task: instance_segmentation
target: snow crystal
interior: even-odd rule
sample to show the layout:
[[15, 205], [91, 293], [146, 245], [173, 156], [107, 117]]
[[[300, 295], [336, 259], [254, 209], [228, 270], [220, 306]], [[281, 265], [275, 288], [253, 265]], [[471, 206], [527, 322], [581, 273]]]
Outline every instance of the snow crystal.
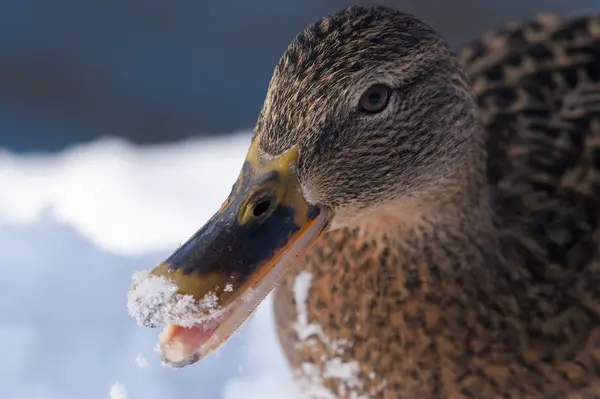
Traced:
[[141, 354], [138, 354], [135, 359], [136, 364], [141, 368], [145, 368], [149, 366], [148, 360]]
[[321, 372], [318, 366], [312, 363], [301, 363], [301, 369], [295, 373], [299, 385], [302, 389], [304, 394], [308, 397], [315, 399], [338, 399], [337, 396], [324, 386]]
[[122, 384], [117, 382], [112, 385], [110, 389], [109, 395], [110, 399], [127, 399], [127, 392], [125, 388]]
[[301, 345], [312, 335], [322, 336], [322, 330], [320, 324], [308, 324], [307, 305], [306, 303], [313, 276], [310, 272], [302, 271], [296, 277], [294, 281], [293, 289], [297, 312], [297, 319], [293, 326]]
[[336, 357], [328, 360], [325, 364], [324, 377], [327, 378], [339, 379], [343, 382], [343, 386], [350, 388], [361, 387], [363, 383], [359, 376], [360, 370], [358, 362], [354, 361], [344, 362], [340, 357]]
[[315, 336], [331, 350], [331, 352], [339, 355], [343, 354], [344, 349], [350, 344], [344, 339], [331, 340], [323, 334], [322, 326], [316, 323], [308, 323], [307, 301], [309, 292], [313, 277], [312, 274], [306, 271], [302, 271], [296, 277], [294, 281], [293, 289], [297, 315], [297, 319], [294, 323], [293, 326], [299, 341], [296, 345], [297, 349], [315, 344], [315, 340], [311, 338]]
[[[339, 356], [326, 360], [323, 371], [317, 364], [306, 362], [302, 363], [300, 369], [295, 371], [295, 375], [298, 383], [305, 393], [310, 397], [317, 399], [334, 399], [340, 397], [346, 397], [354, 399], [361, 399], [369, 397], [357, 393], [357, 389], [361, 389], [364, 385], [363, 381], [359, 378], [360, 368], [358, 362], [354, 361], [344, 362]], [[333, 393], [330, 389], [326, 388], [324, 384], [324, 379], [330, 379], [337, 380], [337, 393]], [[378, 389], [370, 393], [373, 395], [379, 392], [383, 385]]]
[[208, 317], [213, 318], [221, 315], [227, 310], [218, 307], [218, 298], [212, 291], [205, 295], [200, 301], [189, 295], [184, 295], [177, 292], [177, 286], [162, 276], [149, 276], [148, 271], [138, 271], [132, 275], [132, 288], [129, 292], [127, 305], [129, 314], [136, 319], [138, 324], [147, 327], [156, 327], [174, 324], [188, 327], [198, 323]]
[[224, 289], [224, 292], [232, 292], [233, 290], [233, 285], [231, 284], [227, 284]]
[[295, 345], [297, 350], [314, 345], [317, 339], [324, 344], [328, 352], [325, 356], [323, 369], [312, 363], [303, 363], [299, 370], [295, 370], [295, 375], [299, 383], [308, 394], [316, 399], [327, 399], [339, 397], [323, 385], [324, 378], [338, 380], [337, 393], [343, 397], [360, 398], [354, 388], [363, 388], [363, 382], [360, 378], [360, 369], [357, 361], [343, 361], [342, 356], [350, 343], [343, 339], [329, 339], [324, 333], [321, 325], [314, 323], [309, 323], [307, 305], [307, 301], [313, 277], [311, 273], [303, 271], [296, 276], [293, 286], [294, 297], [296, 305], [297, 317], [294, 327], [299, 342]]

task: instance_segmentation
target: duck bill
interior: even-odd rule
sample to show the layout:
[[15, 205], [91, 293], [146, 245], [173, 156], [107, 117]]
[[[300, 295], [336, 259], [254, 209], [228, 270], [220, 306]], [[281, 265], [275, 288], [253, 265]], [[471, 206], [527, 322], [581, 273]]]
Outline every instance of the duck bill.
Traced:
[[160, 338], [160, 351], [163, 362], [170, 366], [179, 367], [196, 362], [222, 345], [242, 324], [275, 286], [299, 253], [311, 245], [326, 229], [331, 215], [327, 208], [308, 204], [302, 194], [296, 170], [297, 151], [295, 147], [275, 158], [264, 158], [254, 142], [249, 151], [240, 174], [228, 198], [214, 216], [197, 232], [165, 261], [150, 272], [150, 276], [166, 278], [175, 287], [180, 297], [191, 298], [204, 306], [195, 307], [192, 315], [182, 316], [182, 320], [167, 324]]

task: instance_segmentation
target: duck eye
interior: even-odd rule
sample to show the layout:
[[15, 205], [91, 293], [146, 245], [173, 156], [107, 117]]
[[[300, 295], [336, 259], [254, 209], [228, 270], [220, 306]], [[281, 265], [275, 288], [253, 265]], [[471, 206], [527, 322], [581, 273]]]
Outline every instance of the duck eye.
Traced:
[[367, 89], [362, 95], [359, 102], [359, 106], [361, 110], [367, 113], [377, 113], [382, 111], [387, 105], [389, 101], [390, 93], [390, 89], [386, 86], [382, 84], [376, 84]]

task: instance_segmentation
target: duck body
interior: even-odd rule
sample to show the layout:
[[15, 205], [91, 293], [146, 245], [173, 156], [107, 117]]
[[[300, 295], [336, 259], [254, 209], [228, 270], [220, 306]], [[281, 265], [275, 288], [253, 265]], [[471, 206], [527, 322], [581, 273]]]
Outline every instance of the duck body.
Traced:
[[161, 264], [133, 282], [128, 298], [128, 311], [145, 327], [167, 326], [159, 338], [162, 361], [177, 368], [193, 364], [224, 343], [277, 284], [275, 311], [278, 334], [301, 389], [311, 398], [459, 399], [536, 398], [592, 399], [600, 396], [600, 15], [569, 18], [547, 15], [526, 23], [509, 25], [453, 54], [441, 35], [416, 17], [385, 7], [367, 6], [344, 9], [305, 28], [290, 44], [276, 65], [243, 167], [227, 199], [208, 222]]
[[[275, 294], [275, 310], [278, 334], [300, 387], [312, 398], [417, 398], [421, 399], [498, 398], [599, 398], [600, 394], [600, 15], [566, 18], [546, 14], [530, 22], [510, 25], [461, 49], [457, 57], [470, 81], [484, 148], [472, 165], [483, 164], [485, 183], [473, 198], [454, 200], [451, 194], [437, 193], [434, 207], [417, 195], [403, 196], [321, 237], [285, 275]], [[447, 193], [457, 186], [455, 179]]]

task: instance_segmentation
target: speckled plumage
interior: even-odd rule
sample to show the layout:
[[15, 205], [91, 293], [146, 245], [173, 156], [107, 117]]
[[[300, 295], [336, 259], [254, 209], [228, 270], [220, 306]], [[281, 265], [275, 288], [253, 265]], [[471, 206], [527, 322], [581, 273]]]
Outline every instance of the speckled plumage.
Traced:
[[[264, 154], [278, 154], [296, 143], [299, 148], [299, 173], [306, 198], [335, 210], [334, 229], [326, 234], [294, 266], [277, 289], [275, 309], [279, 336], [299, 382], [317, 398], [347, 397], [398, 398], [600, 398], [600, 165], [600, 15], [571, 18], [547, 15], [528, 23], [512, 24], [460, 50], [457, 62], [436, 32], [410, 15], [379, 7], [353, 7], [311, 25], [289, 47], [275, 71], [255, 132]], [[374, 116], [359, 115], [354, 106], [363, 90], [375, 82], [384, 82], [395, 89], [389, 110]], [[306, 304], [296, 302], [300, 288], [308, 289]]]

